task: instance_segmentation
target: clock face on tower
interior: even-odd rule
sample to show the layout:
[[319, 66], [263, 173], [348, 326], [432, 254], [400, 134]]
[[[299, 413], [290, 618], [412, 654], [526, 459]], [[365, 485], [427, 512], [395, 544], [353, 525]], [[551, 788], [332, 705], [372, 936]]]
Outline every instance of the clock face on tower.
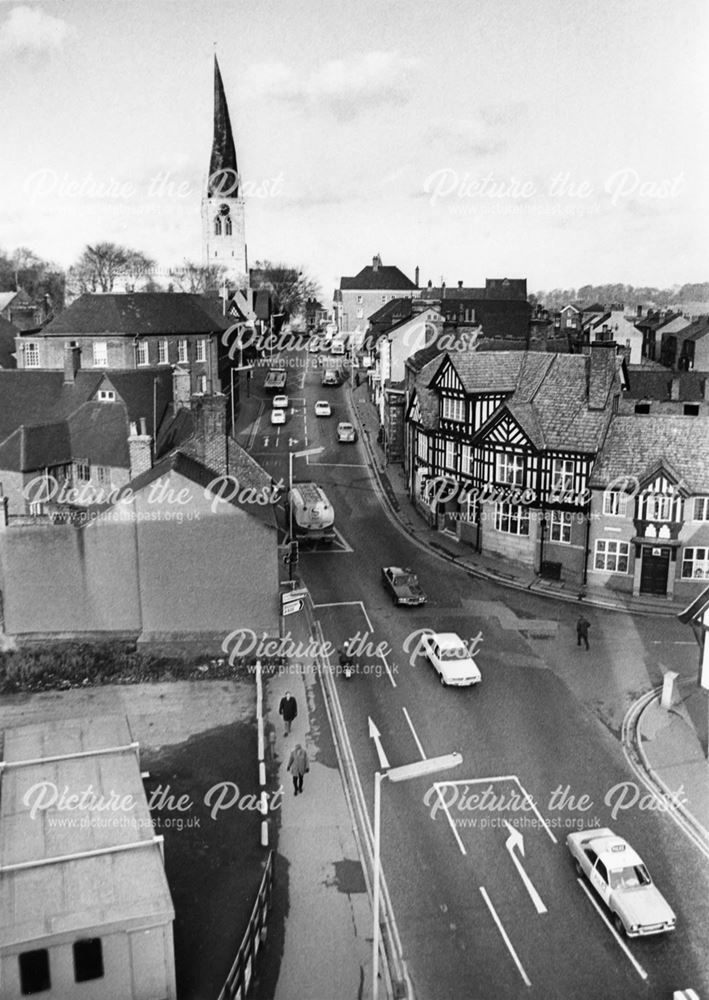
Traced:
[[229, 215], [230, 211], [229, 205], [225, 204], [221, 204], [220, 208], [219, 206], [219, 211], [220, 215], [225, 216]]

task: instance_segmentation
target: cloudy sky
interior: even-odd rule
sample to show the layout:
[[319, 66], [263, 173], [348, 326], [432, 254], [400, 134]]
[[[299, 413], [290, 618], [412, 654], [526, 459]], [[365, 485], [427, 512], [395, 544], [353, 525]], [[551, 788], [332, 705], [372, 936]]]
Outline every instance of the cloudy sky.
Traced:
[[481, 284], [486, 277], [527, 277], [530, 290], [610, 281], [661, 285], [706, 280], [709, 5], [703, 0], [476, 0], [248, 0], [33, 0], [21, 4], [0, 0], [0, 248], [23, 246], [67, 266], [88, 242], [111, 239], [141, 250], [166, 267], [201, 257], [200, 198], [208, 167], [212, 121], [212, 58], [217, 45], [248, 202], [246, 218], [250, 262], [265, 258], [302, 265], [320, 282], [328, 300], [341, 275], [356, 274], [377, 252], [412, 276], [417, 263], [423, 280]]

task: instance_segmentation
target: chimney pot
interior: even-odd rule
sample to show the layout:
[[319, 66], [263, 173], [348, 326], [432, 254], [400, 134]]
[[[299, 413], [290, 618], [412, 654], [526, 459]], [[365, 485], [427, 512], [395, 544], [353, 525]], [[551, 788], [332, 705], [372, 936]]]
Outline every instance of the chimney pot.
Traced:
[[139, 417], [140, 425], [140, 434], [146, 437], [147, 433], [147, 425], [145, 417]]
[[129, 428], [130, 437], [134, 437], [138, 435], [137, 423], [131, 420]]
[[463, 287], [463, 282], [464, 281], [460, 280], [458, 282], [458, 287], [459, 289]]
[[419, 285], [419, 280], [420, 270], [418, 264], [415, 268], [415, 285], [418, 289]]

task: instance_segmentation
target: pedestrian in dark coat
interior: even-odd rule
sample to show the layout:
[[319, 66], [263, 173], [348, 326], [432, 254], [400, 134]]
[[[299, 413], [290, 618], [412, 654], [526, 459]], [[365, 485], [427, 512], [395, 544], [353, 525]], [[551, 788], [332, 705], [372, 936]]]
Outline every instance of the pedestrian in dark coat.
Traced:
[[577, 637], [577, 645], [580, 646], [583, 640], [586, 650], [589, 650], [588, 631], [590, 627], [590, 623], [582, 615], [578, 620], [576, 625]]
[[303, 775], [309, 771], [309, 763], [307, 753], [303, 747], [298, 742], [290, 755], [287, 770], [291, 771], [293, 780], [294, 791], [294, 795], [303, 792]]
[[289, 691], [286, 691], [284, 696], [279, 703], [279, 714], [283, 716], [285, 727], [284, 736], [290, 735], [291, 725], [297, 714], [297, 704], [296, 700]]

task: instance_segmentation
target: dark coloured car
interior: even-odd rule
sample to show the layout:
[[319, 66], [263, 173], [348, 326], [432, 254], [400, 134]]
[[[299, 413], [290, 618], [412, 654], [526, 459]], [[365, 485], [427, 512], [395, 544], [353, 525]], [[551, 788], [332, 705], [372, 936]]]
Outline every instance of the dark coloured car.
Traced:
[[385, 587], [390, 593], [396, 606], [419, 606], [425, 604], [427, 599], [420, 585], [416, 574], [410, 569], [404, 569], [396, 567], [382, 567], [382, 580]]

